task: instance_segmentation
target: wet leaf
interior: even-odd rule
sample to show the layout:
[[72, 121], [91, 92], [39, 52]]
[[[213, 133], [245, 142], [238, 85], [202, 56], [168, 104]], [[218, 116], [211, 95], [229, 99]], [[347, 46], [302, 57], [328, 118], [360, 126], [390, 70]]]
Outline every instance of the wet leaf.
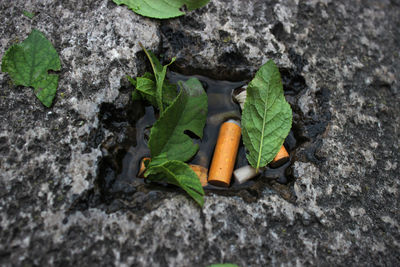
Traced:
[[254, 78], [249, 84], [247, 88], [247, 96], [242, 115], [242, 127], [243, 141], [245, 146], [248, 151], [247, 158], [251, 166], [257, 169], [265, 166], [272, 161], [282, 145], [290, 130], [292, 122], [292, 112], [290, 106], [285, 99], [279, 70], [271, 59], [258, 70]]
[[[156, 85], [155, 97], [158, 109], [159, 109], [162, 114], [164, 110], [163, 101], [163, 92], [165, 76], [166, 76], [167, 67], [174, 62], [176, 58], [172, 58], [171, 62], [165, 66], [161, 65], [161, 64], [155, 55], [150, 51], [146, 50], [142, 44], [140, 42], [140, 45], [144, 51], [148, 58], [151, 64], [154, 74]], [[143, 84], [144, 86], [148, 86], [148, 84]], [[147, 78], [149, 77], [144, 77]]]
[[184, 83], [180, 82], [181, 91], [175, 100], [165, 111], [160, 117], [151, 129], [149, 144], [152, 160], [151, 164], [157, 164], [165, 160], [175, 160], [186, 161], [195, 155], [198, 149], [198, 144], [194, 144], [191, 138], [184, 132], [189, 131], [201, 138], [202, 138], [207, 115], [208, 104], [207, 100], [207, 96], [199, 80], [195, 78], [191, 78]]
[[55, 96], [58, 85], [58, 75], [54, 74], [48, 74], [49, 70], [59, 71], [61, 67], [61, 64], [57, 52], [52, 45], [41, 32], [37, 30], [33, 30], [26, 40], [19, 44], [15, 44], [8, 49], [3, 57], [2, 64], [2, 72], [8, 72], [12, 80], [15, 85], [21, 85], [34, 88], [35, 93], [38, 98], [46, 107], [50, 107]]
[[206, 5], [210, 0], [167, 0], [169, 1], [161, 0], [112, 0], [118, 5], [123, 4], [127, 6], [136, 13], [148, 17], [162, 19], [171, 18], [181, 16], [185, 14], [184, 9], [191, 11], [195, 9]]
[[180, 187], [188, 193], [200, 206], [204, 206], [204, 191], [197, 175], [187, 164], [181, 161], [171, 160], [173, 161], [167, 161], [159, 165], [154, 166], [150, 166], [145, 175], [149, 177], [147, 178], [152, 181], [169, 183]]

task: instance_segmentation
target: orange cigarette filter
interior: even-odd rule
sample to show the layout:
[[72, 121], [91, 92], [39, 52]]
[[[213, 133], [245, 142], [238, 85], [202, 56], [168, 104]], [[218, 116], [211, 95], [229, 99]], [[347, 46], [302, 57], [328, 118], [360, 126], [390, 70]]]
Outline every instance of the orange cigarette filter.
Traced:
[[[195, 172], [198, 177], [200, 181], [202, 186], [206, 186], [207, 184], [207, 177], [208, 169], [204, 167], [203, 166], [190, 164], [190, 168]], [[148, 161], [152, 160], [148, 157], [145, 157], [144, 159], [143, 157], [140, 163], [140, 167], [137, 177], [142, 178], [144, 178], [144, 174], [146, 170], [145, 161], [150, 160]]]
[[280, 166], [287, 162], [289, 159], [289, 155], [287, 151], [283, 145], [282, 145], [279, 151], [273, 160], [270, 164], [271, 167], [275, 168]]
[[229, 120], [221, 125], [220, 130], [211, 165], [209, 173], [209, 177], [208, 182], [213, 185], [224, 187], [229, 187], [236, 158], [238, 150], [240, 140], [241, 136], [241, 128], [239, 123], [235, 120]]
[[146, 170], [145, 161], [149, 161], [152, 159], [148, 157], [145, 157], [141, 159], [139, 171], [137, 175], [137, 177], [142, 178], [144, 178], [144, 174]]
[[207, 176], [208, 170], [208, 169], [202, 166], [198, 165], [194, 165], [190, 164], [190, 168], [196, 173], [199, 178], [200, 182], [203, 187], [207, 185], [207, 181], [208, 175]]

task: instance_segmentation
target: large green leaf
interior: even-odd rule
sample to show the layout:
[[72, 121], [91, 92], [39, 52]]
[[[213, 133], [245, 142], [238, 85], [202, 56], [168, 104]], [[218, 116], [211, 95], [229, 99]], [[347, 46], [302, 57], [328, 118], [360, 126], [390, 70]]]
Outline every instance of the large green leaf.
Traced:
[[167, 161], [159, 165], [149, 167], [145, 175], [149, 178], [148, 179], [153, 181], [170, 183], [180, 187], [186, 191], [201, 207], [204, 203], [203, 195], [204, 197], [204, 191], [201, 184], [199, 179], [195, 172], [185, 163], [180, 161], [173, 160], [171, 161]]
[[154, 73], [156, 84], [156, 92], [155, 94], [157, 105], [161, 113], [164, 111], [163, 100], [163, 87], [167, 69], [168, 66], [174, 62], [176, 58], [174, 57], [168, 65], [162, 66], [158, 59], [157, 58], [151, 51], [147, 51], [141, 43], [139, 43], [142, 48], [147, 56], [151, 64]]
[[254, 78], [249, 84], [247, 88], [247, 96], [242, 115], [242, 125], [243, 141], [245, 146], [248, 151], [247, 158], [250, 164], [257, 170], [271, 162], [278, 152], [290, 130], [292, 122], [292, 112], [290, 106], [285, 99], [279, 70], [271, 59], [258, 70]]
[[154, 125], [151, 130], [149, 144], [152, 160], [151, 165], [160, 163], [165, 160], [175, 160], [186, 161], [195, 155], [198, 149], [198, 144], [194, 144], [191, 138], [184, 131], [189, 131], [202, 138], [207, 115], [208, 104], [207, 101], [207, 96], [199, 80], [194, 77], [184, 83], [180, 82], [181, 91], [178, 96], [171, 105], [167, 108]]
[[147, 17], [163, 19], [181, 16], [185, 14], [182, 10], [183, 6], [189, 11], [199, 8], [207, 4], [211, 0], [112, 0], [118, 5], [122, 4], [126, 5], [136, 13]]
[[3, 57], [2, 64], [2, 72], [8, 72], [15, 85], [21, 85], [34, 88], [36, 96], [46, 107], [50, 107], [55, 96], [58, 84], [58, 75], [54, 74], [48, 74], [49, 70], [59, 71], [61, 67], [61, 64], [57, 52], [52, 45], [41, 32], [37, 30], [33, 30], [26, 40], [19, 44], [15, 44], [8, 49]]

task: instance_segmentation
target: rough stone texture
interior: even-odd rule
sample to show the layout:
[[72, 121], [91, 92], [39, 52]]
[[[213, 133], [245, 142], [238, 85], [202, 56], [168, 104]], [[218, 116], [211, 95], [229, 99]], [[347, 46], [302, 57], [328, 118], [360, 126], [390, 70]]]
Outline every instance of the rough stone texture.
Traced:
[[[400, 61], [400, 1], [259, 0], [245, 1], [212, 0], [207, 6], [184, 17], [161, 22], [141, 17], [111, 1], [49, 1], [0, 1], [0, 47], [1, 55], [12, 43], [25, 39], [33, 27], [43, 31], [59, 52], [62, 63], [59, 91], [52, 109], [45, 109], [33, 95], [31, 88], [13, 87], [7, 74], [0, 73], [0, 169], [0, 263], [4, 266], [58, 265], [93, 266], [203, 266], [219, 262], [231, 262], [243, 266], [288, 265], [400, 265], [400, 177], [399, 173], [400, 119], [399, 65]], [[177, 192], [141, 213], [127, 208], [112, 212], [100, 207], [70, 210], [75, 201], [94, 188], [98, 161], [102, 154], [98, 145], [105, 136], [92, 136], [99, 123], [97, 114], [101, 103], [110, 102], [121, 108], [128, 102], [130, 91], [124, 78], [127, 73], [134, 76], [143, 72], [146, 66], [138, 41], [169, 58], [176, 54], [178, 59], [174, 69], [187, 73], [205, 73], [212, 77], [236, 80], [250, 77], [258, 67], [268, 59], [274, 59], [280, 67], [303, 77], [307, 86], [298, 98], [299, 114], [308, 120], [322, 115], [322, 126], [315, 132], [309, 127], [303, 144], [296, 153], [293, 174], [296, 180], [290, 185], [296, 200], [287, 202], [272, 186], [267, 186], [256, 200], [250, 202], [239, 196], [207, 195], [205, 207], [201, 210], [183, 194]], [[21, 14], [24, 9], [38, 13], [31, 21]]]

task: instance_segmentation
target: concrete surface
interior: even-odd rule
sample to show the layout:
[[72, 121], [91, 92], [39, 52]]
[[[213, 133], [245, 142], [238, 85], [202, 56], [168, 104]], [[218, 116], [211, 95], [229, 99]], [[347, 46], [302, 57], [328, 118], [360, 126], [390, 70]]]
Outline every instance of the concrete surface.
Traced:
[[[2, 266], [204, 266], [214, 263], [229, 262], [242, 266], [331, 265], [400, 266], [400, 177], [399, 173], [400, 119], [399, 65], [400, 61], [400, 2], [395, 0], [369, 1], [291, 0], [211, 1], [207, 6], [180, 18], [162, 21], [141, 17], [123, 6], [116, 6], [112, 1], [2, 0], [0, 4], [0, 55], [14, 43], [25, 39], [34, 27], [43, 32], [59, 52], [62, 63], [58, 93], [52, 108], [46, 109], [34, 96], [31, 88], [15, 87], [6, 73], [0, 73], [0, 261]], [[129, 106], [130, 89], [124, 75], [141, 75], [148, 67], [139, 45], [139, 41], [166, 59], [177, 56], [173, 70], [188, 74], [197, 73], [220, 79], [241, 80], [250, 78], [261, 64], [272, 58], [291, 79], [303, 84], [302, 88], [290, 101], [295, 108], [296, 137], [302, 140], [295, 153], [292, 174], [295, 179], [287, 187], [267, 182], [253, 197], [251, 191], [231, 196], [208, 193], [202, 210], [180, 191], [147, 197], [138, 204], [116, 196], [108, 203], [96, 198], [98, 165], [102, 155], [101, 144], [108, 138], [113, 138], [113, 133], [107, 129], [98, 131], [100, 124], [99, 113], [104, 102], [118, 108]], [[21, 14], [25, 10], [38, 14], [31, 20]]]

